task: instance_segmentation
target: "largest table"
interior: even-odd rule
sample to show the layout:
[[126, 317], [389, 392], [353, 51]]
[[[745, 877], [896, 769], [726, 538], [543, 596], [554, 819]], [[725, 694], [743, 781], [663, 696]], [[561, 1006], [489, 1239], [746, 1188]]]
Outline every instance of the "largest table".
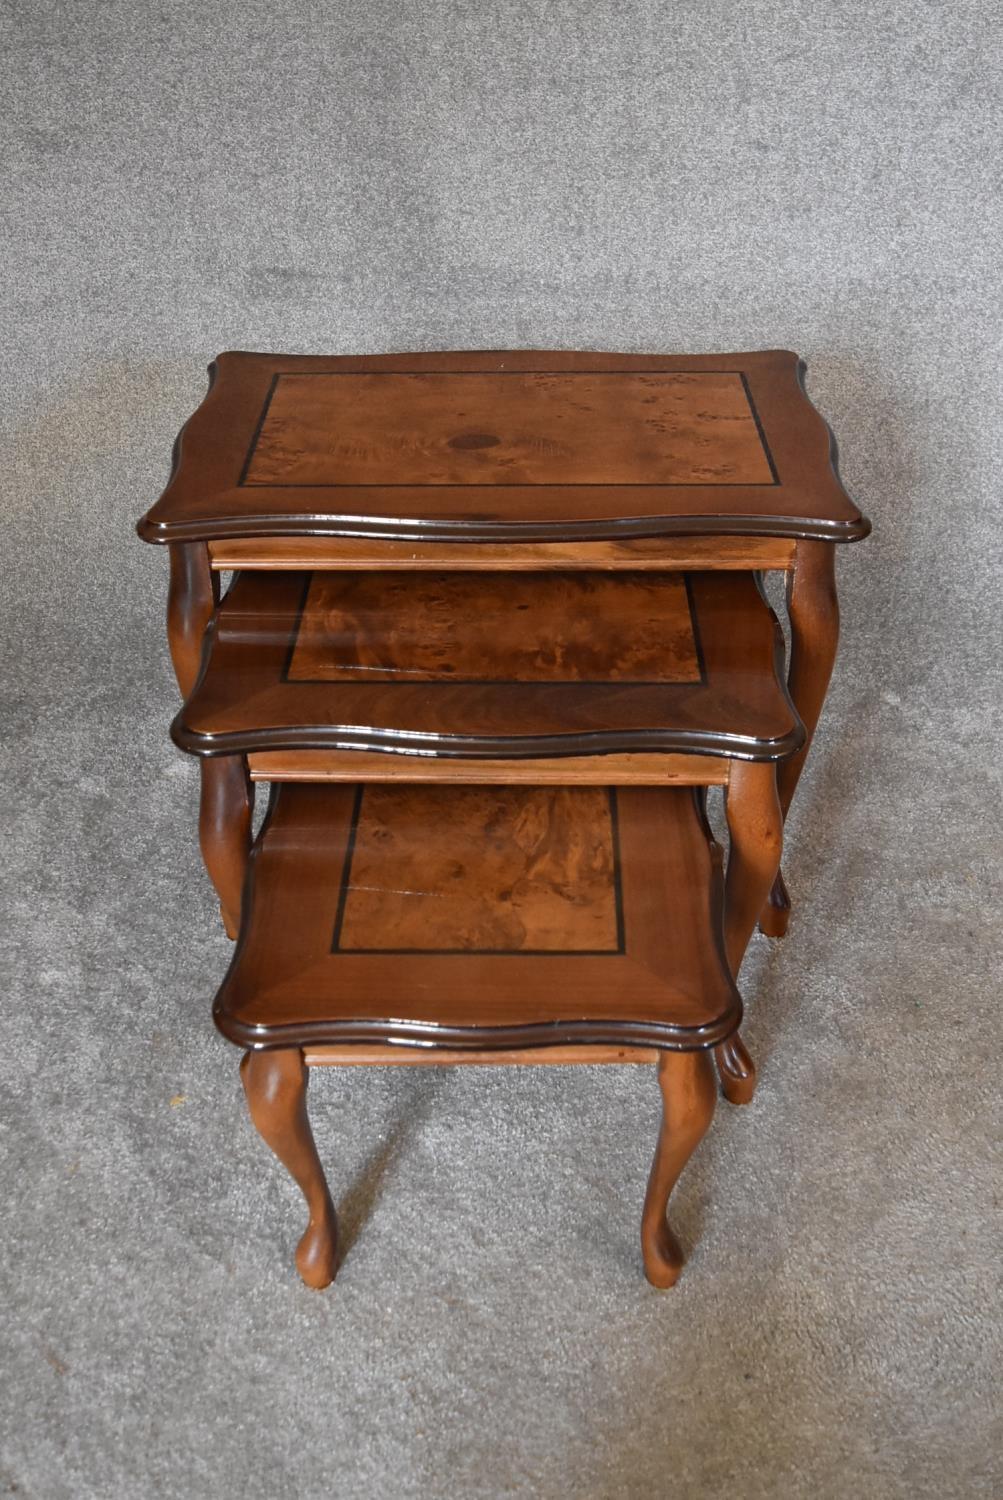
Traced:
[[[219, 597], [218, 575], [226, 569], [384, 569], [541, 570], [566, 569], [781, 570], [786, 573], [791, 643], [788, 686], [808, 733], [804, 749], [777, 769], [781, 808], [787, 814], [826, 693], [839, 639], [834, 545], [865, 537], [871, 526], [840, 483], [833, 435], [804, 392], [804, 361], [788, 350], [698, 356], [549, 351], [489, 351], [324, 357], [230, 352], [212, 362], [208, 395], [178, 435], [169, 485], [138, 526], [141, 537], [171, 550], [168, 628], [173, 664], [184, 695], [198, 675], [204, 631]], [[788, 904], [780, 876], [762, 921], [766, 931], [784, 931]]]

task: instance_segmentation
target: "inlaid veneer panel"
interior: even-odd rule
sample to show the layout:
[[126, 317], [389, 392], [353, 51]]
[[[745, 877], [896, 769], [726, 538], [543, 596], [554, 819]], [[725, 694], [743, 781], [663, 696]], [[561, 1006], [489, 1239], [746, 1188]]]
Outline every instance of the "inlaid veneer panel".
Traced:
[[169, 486], [140, 524], [141, 536], [163, 542], [287, 537], [429, 542], [543, 543], [624, 542], [662, 537], [851, 540], [867, 534], [868, 524], [839, 482], [830, 432], [803, 392], [802, 363], [790, 350], [680, 356], [524, 350], [327, 357], [228, 352], [213, 362], [210, 391], [181, 433]]
[[685, 578], [677, 573], [638, 576], [627, 589], [615, 574], [550, 574], [544, 584], [534, 575], [421, 574], [417, 576], [365, 574], [355, 576], [320, 572], [310, 578], [286, 675], [289, 681], [416, 681], [619, 682], [700, 682], [701, 669]]
[[643, 482], [664, 485], [774, 484], [775, 480], [741, 374], [732, 372], [657, 373], [511, 372], [320, 374], [278, 374], [241, 482], [246, 486], [489, 485], [613, 485]]
[[[334, 937], [335, 951], [486, 952], [617, 952], [621, 947], [614, 794], [602, 788], [552, 788], [428, 787], [379, 785], [358, 790], [348, 856], [344, 870]], [[428, 830], [421, 844], [414, 843], [415, 824]]]
[[553, 756], [669, 752], [776, 759], [796, 749], [804, 734], [777, 672], [783, 662], [780, 629], [751, 574], [563, 573], [505, 576], [450, 573], [304, 574], [252, 572], [239, 573], [210, 626], [202, 674], [171, 729], [178, 744], [196, 753], [301, 751], [388, 752], [411, 756], [545, 759]]

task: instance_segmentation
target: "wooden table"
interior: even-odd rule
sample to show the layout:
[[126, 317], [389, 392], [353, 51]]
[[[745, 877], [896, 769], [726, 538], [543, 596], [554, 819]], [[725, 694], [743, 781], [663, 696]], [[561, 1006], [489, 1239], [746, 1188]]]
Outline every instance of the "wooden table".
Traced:
[[[220, 570], [618, 570], [784, 570], [792, 646], [787, 684], [807, 733], [803, 750], [784, 762], [777, 777], [781, 808], [786, 817], [822, 707], [838, 643], [834, 544], [863, 538], [871, 527], [839, 483], [833, 436], [803, 391], [804, 364], [790, 351], [691, 356], [521, 351], [324, 357], [226, 353], [213, 362], [209, 394], [178, 437], [169, 486], [138, 527], [142, 538], [170, 546], [169, 637], [178, 683], [187, 695], [197, 675], [205, 628], [217, 602]], [[790, 903], [779, 872], [760, 925], [773, 936], [785, 932]]]
[[[833, 544], [865, 537], [870, 527], [838, 482], [832, 435], [805, 395], [797, 355], [774, 353], [674, 356], [538, 352], [309, 357], [224, 354], [212, 365], [209, 395], [179, 435], [170, 483], [138, 531], [170, 549], [169, 642], [184, 702], [171, 733], [202, 761], [201, 845], [237, 950], [214, 1007], [219, 1028], [246, 1051], [242, 1071], [255, 1124], [301, 1185], [312, 1216], [296, 1262], [309, 1285], [324, 1286], [335, 1272], [337, 1221], [305, 1116], [308, 1067], [365, 1062], [657, 1061], [665, 1111], [641, 1225], [646, 1274], [659, 1287], [673, 1284], [683, 1259], [664, 1217], [668, 1194], [712, 1116], [711, 1054], [733, 1102], [750, 1099], [756, 1074], [738, 1035], [741, 1007], [734, 980], [758, 914], [763, 930], [780, 935], [790, 909], [779, 868], [782, 827], [827, 688], [839, 634]], [[787, 573], [792, 656], [784, 685], [781, 634], [758, 579], [769, 568]], [[707, 786], [725, 786], [731, 849], [725, 880], [703, 805]], [[268, 818], [250, 850], [254, 781], [273, 782]], [[236, 575], [221, 602], [220, 573]]]
[[642, 1213], [641, 1240], [646, 1275], [658, 1288], [674, 1285], [684, 1261], [665, 1216], [670, 1191], [712, 1120], [716, 1096], [710, 1055], [736, 1035], [742, 1008], [723, 946], [721, 859], [693, 792], [675, 787], [524, 787], [280, 784], [253, 854], [241, 940], [215, 1003], [217, 1025], [246, 1052], [241, 1070], [255, 1126], [304, 1191], [311, 1218], [295, 1257], [303, 1280], [320, 1289], [333, 1278], [337, 1259], [337, 1220], [305, 1111], [310, 1067], [366, 1063], [644, 1063], [657, 1065], [664, 1116]]

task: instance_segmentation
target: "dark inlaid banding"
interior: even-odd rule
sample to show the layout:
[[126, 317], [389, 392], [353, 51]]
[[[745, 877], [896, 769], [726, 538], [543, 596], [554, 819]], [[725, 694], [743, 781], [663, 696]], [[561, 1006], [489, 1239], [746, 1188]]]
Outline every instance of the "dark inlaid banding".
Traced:
[[803, 733], [777, 676], [783, 639], [751, 573], [651, 574], [569, 574], [556, 571], [546, 574], [356, 574], [239, 573], [211, 624], [204, 671], [171, 730], [178, 744], [201, 755], [291, 750], [373, 750], [494, 758], [660, 751], [734, 755], [773, 760], [798, 747]]
[[574, 1043], [693, 1048], [716, 1046], [736, 1029], [741, 1009], [723, 949], [721, 861], [689, 790], [623, 787], [610, 799], [603, 788], [444, 788], [286, 785], [276, 788], [251, 861], [240, 944], [214, 1005], [218, 1025], [233, 1040], [252, 1048], [388, 1041], [408, 1046], [507, 1050]]
[[803, 392], [803, 365], [791, 351], [696, 355], [654, 355], [526, 350], [326, 357], [226, 352], [213, 363], [211, 390], [178, 439], [170, 483], [138, 529], [150, 541], [306, 538], [425, 544], [628, 542], [655, 537], [850, 539], [866, 535], [869, 526], [838, 481], [832, 435]]

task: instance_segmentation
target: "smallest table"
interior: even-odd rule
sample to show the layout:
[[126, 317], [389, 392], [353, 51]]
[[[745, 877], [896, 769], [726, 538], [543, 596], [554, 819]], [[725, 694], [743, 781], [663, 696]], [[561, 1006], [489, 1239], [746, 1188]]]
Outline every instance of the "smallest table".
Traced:
[[716, 1091], [710, 1050], [736, 1033], [742, 1009], [724, 949], [722, 861], [695, 791], [677, 788], [515, 787], [284, 784], [274, 788], [269, 814], [253, 850], [239, 945], [214, 1007], [219, 1030], [247, 1050], [241, 1070], [254, 1124], [303, 1190], [311, 1217], [295, 1258], [303, 1280], [317, 1289], [331, 1282], [337, 1263], [337, 1219], [307, 1120], [306, 1088], [309, 1066], [361, 1063], [657, 1062], [664, 1116], [642, 1214], [642, 1248], [647, 1279], [660, 1288], [674, 1284], [684, 1259], [665, 1218], [669, 1193], [712, 1119]]

